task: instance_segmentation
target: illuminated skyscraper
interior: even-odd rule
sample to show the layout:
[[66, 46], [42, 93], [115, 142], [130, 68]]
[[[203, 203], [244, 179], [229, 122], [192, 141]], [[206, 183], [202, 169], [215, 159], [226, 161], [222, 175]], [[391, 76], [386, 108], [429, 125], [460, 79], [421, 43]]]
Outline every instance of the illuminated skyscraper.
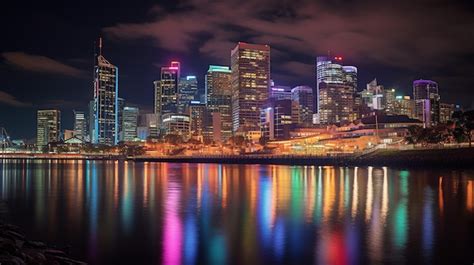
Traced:
[[429, 80], [415, 80], [413, 83], [413, 92], [415, 103], [415, 112], [416, 118], [422, 121], [426, 127], [434, 126], [440, 122], [440, 96], [438, 92], [438, 85], [436, 82]]
[[123, 110], [122, 131], [122, 140], [125, 141], [134, 141], [137, 137], [137, 129], [138, 121], [139, 109], [135, 107], [124, 106]]
[[86, 115], [84, 111], [78, 111], [74, 110], [74, 135], [83, 140], [86, 138], [87, 124]]
[[37, 110], [37, 139], [36, 143], [38, 147], [42, 147], [46, 145], [51, 142], [57, 142], [59, 139], [61, 127], [61, 119], [59, 110]]
[[414, 110], [415, 108], [415, 101], [408, 96], [396, 96], [394, 103], [394, 114], [399, 115], [405, 115], [409, 117], [410, 118], [416, 118]]
[[179, 93], [178, 98], [178, 113], [185, 113], [187, 109], [188, 106], [190, 105], [191, 101], [197, 100], [198, 92], [198, 84], [196, 76], [187, 76], [184, 78], [180, 78], [178, 86]]
[[268, 93], [270, 86], [270, 46], [264, 45], [251, 44], [239, 42], [231, 52], [232, 86], [232, 101], [233, 131], [238, 132], [259, 131], [260, 113], [261, 109], [268, 99]]
[[357, 118], [357, 116], [354, 111], [354, 100], [357, 84], [357, 68], [352, 66], [344, 66], [340, 64], [342, 61], [342, 57], [337, 57], [331, 58], [324, 56], [318, 56], [316, 62], [316, 88], [313, 94], [317, 96], [314, 103], [315, 111], [317, 111], [316, 118], [313, 119], [316, 123], [327, 124], [351, 121]]
[[161, 69], [160, 80], [154, 81], [155, 91], [155, 98], [154, 111], [161, 119], [164, 114], [173, 113], [177, 113], [178, 109], [178, 84], [180, 77], [180, 62], [172, 61], [170, 66], [162, 67]]
[[219, 135], [213, 134], [213, 140], [217, 142], [228, 139], [232, 136], [232, 101], [231, 70], [226, 66], [220, 66], [210, 65], [207, 73], [205, 77], [205, 84], [206, 104], [208, 109], [212, 114], [213, 120], [212, 124], [207, 124], [213, 127], [209, 131], [215, 132], [215, 129], [219, 129]]
[[96, 63], [94, 69], [94, 107], [93, 105], [94, 116], [91, 133], [92, 137], [92, 142], [95, 144], [101, 144], [112, 145], [117, 144], [118, 140], [118, 68], [113, 65], [102, 56], [101, 51], [102, 45], [100, 40], [99, 47], [100, 53], [96, 58]]
[[292, 113], [294, 123], [299, 124], [308, 125], [312, 124], [312, 116], [314, 107], [313, 106], [314, 103], [313, 90], [310, 86], [296, 86], [291, 91], [292, 99], [294, 106]]

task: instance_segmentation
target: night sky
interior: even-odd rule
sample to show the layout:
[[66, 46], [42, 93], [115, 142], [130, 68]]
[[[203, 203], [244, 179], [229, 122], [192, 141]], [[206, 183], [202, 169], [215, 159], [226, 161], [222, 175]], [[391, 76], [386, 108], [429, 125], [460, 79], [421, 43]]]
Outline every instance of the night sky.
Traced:
[[402, 93], [411, 95], [411, 84], [414, 79], [432, 79], [439, 83], [442, 102], [462, 104], [466, 107], [474, 107], [474, 5], [473, 1], [436, 0], [386, 1], [300, 1], [296, 0], [282, 1], [265, 0], [237, 1], [114, 1], [89, 1], [38, 1], [34, 4], [11, 0], [0, 9], [0, 127], [5, 127], [13, 139], [34, 138], [36, 131], [36, 110], [40, 108], [58, 108], [62, 110], [63, 129], [72, 128], [73, 109], [84, 110], [92, 96], [92, 78], [94, 41], [101, 35], [104, 39], [103, 55], [112, 63], [119, 67], [119, 96], [151, 113], [153, 104], [153, 80], [158, 79], [160, 66], [168, 64], [170, 60], [179, 60], [182, 64], [182, 74], [197, 75], [200, 88], [204, 87], [204, 76], [209, 64], [230, 65], [230, 50], [240, 41], [271, 45], [271, 62], [272, 78], [276, 84], [293, 86], [300, 85], [314, 86], [314, 62], [317, 55], [330, 54], [344, 56], [344, 64], [357, 66], [359, 70], [359, 90], [365, 88], [365, 84], [375, 77], [386, 87], [395, 87]]

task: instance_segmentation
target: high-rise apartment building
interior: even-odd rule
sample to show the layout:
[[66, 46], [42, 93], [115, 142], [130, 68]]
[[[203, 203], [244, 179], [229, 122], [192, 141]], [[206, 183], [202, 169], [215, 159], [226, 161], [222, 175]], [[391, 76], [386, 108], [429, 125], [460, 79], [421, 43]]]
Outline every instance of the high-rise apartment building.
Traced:
[[232, 102], [233, 132], [259, 131], [260, 113], [261, 109], [268, 99], [268, 93], [270, 86], [270, 46], [264, 45], [251, 44], [239, 42], [231, 52], [232, 86]]
[[353, 66], [342, 66], [342, 57], [338, 57], [330, 58], [326, 56], [318, 56], [316, 62], [316, 87], [313, 93], [316, 97], [313, 107], [317, 113], [313, 119], [316, 123], [327, 124], [354, 121], [357, 117], [354, 106], [354, 98], [357, 86], [357, 68]]
[[87, 122], [86, 115], [84, 111], [78, 111], [74, 110], [74, 135], [79, 138], [83, 140], [85, 140], [87, 133]]
[[226, 140], [232, 136], [232, 95], [231, 74], [231, 70], [226, 66], [220, 66], [210, 65], [205, 78], [205, 83], [206, 105], [213, 118], [213, 122], [209, 131], [216, 131], [213, 127], [219, 128], [220, 137], [216, 137], [219, 135], [214, 135], [213, 140], [216, 141]]
[[180, 78], [180, 62], [173, 61], [169, 66], [163, 67], [161, 68], [160, 79], [154, 82], [155, 92], [155, 97], [154, 112], [161, 118], [165, 114], [178, 112], [178, 85]]
[[94, 122], [91, 127], [92, 142], [96, 144], [101, 144], [112, 145], [117, 144], [118, 140], [118, 71], [118, 67], [113, 65], [102, 56], [101, 51], [102, 46], [101, 41], [99, 46], [100, 52], [96, 59], [94, 70], [94, 100], [93, 107], [94, 119], [90, 122]]
[[440, 122], [440, 97], [438, 89], [438, 85], [436, 82], [429, 80], [415, 80], [413, 83], [413, 94], [415, 102], [415, 114], [417, 119], [423, 121], [425, 127], [428, 127], [436, 125]]
[[37, 110], [37, 139], [36, 141], [37, 147], [42, 147], [46, 145], [51, 142], [56, 142], [60, 139], [61, 123], [60, 110]]
[[125, 106], [123, 109], [122, 132], [122, 139], [120, 140], [127, 141], [134, 141], [137, 137], [138, 117], [139, 113], [139, 109], [136, 107]]
[[197, 100], [198, 94], [198, 84], [196, 76], [187, 76], [179, 79], [178, 88], [178, 108], [177, 112], [180, 113], [184, 113], [188, 110], [187, 109], [191, 102]]

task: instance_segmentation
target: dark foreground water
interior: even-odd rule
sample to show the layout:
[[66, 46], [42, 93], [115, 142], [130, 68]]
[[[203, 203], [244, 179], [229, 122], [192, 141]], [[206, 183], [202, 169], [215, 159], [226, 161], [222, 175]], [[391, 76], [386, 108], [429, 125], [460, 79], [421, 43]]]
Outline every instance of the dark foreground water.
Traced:
[[58, 246], [69, 246], [72, 256], [94, 264], [353, 264], [474, 264], [474, 171], [438, 170], [432, 169], [398, 170], [387, 168], [351, 168], [303, 166], [239, 165], [68, 161], [0, 160], [0, 219], [19, 226], [30, 238], [42, 240]]

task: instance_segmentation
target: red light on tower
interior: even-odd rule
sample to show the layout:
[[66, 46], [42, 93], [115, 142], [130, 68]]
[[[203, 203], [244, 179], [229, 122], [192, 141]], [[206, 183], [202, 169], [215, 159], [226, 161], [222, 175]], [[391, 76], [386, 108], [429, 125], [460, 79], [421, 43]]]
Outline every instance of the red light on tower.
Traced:
[[343, 58], [341, 56], [337, 56], [333, 58], [338, 61], [342, 61]]

